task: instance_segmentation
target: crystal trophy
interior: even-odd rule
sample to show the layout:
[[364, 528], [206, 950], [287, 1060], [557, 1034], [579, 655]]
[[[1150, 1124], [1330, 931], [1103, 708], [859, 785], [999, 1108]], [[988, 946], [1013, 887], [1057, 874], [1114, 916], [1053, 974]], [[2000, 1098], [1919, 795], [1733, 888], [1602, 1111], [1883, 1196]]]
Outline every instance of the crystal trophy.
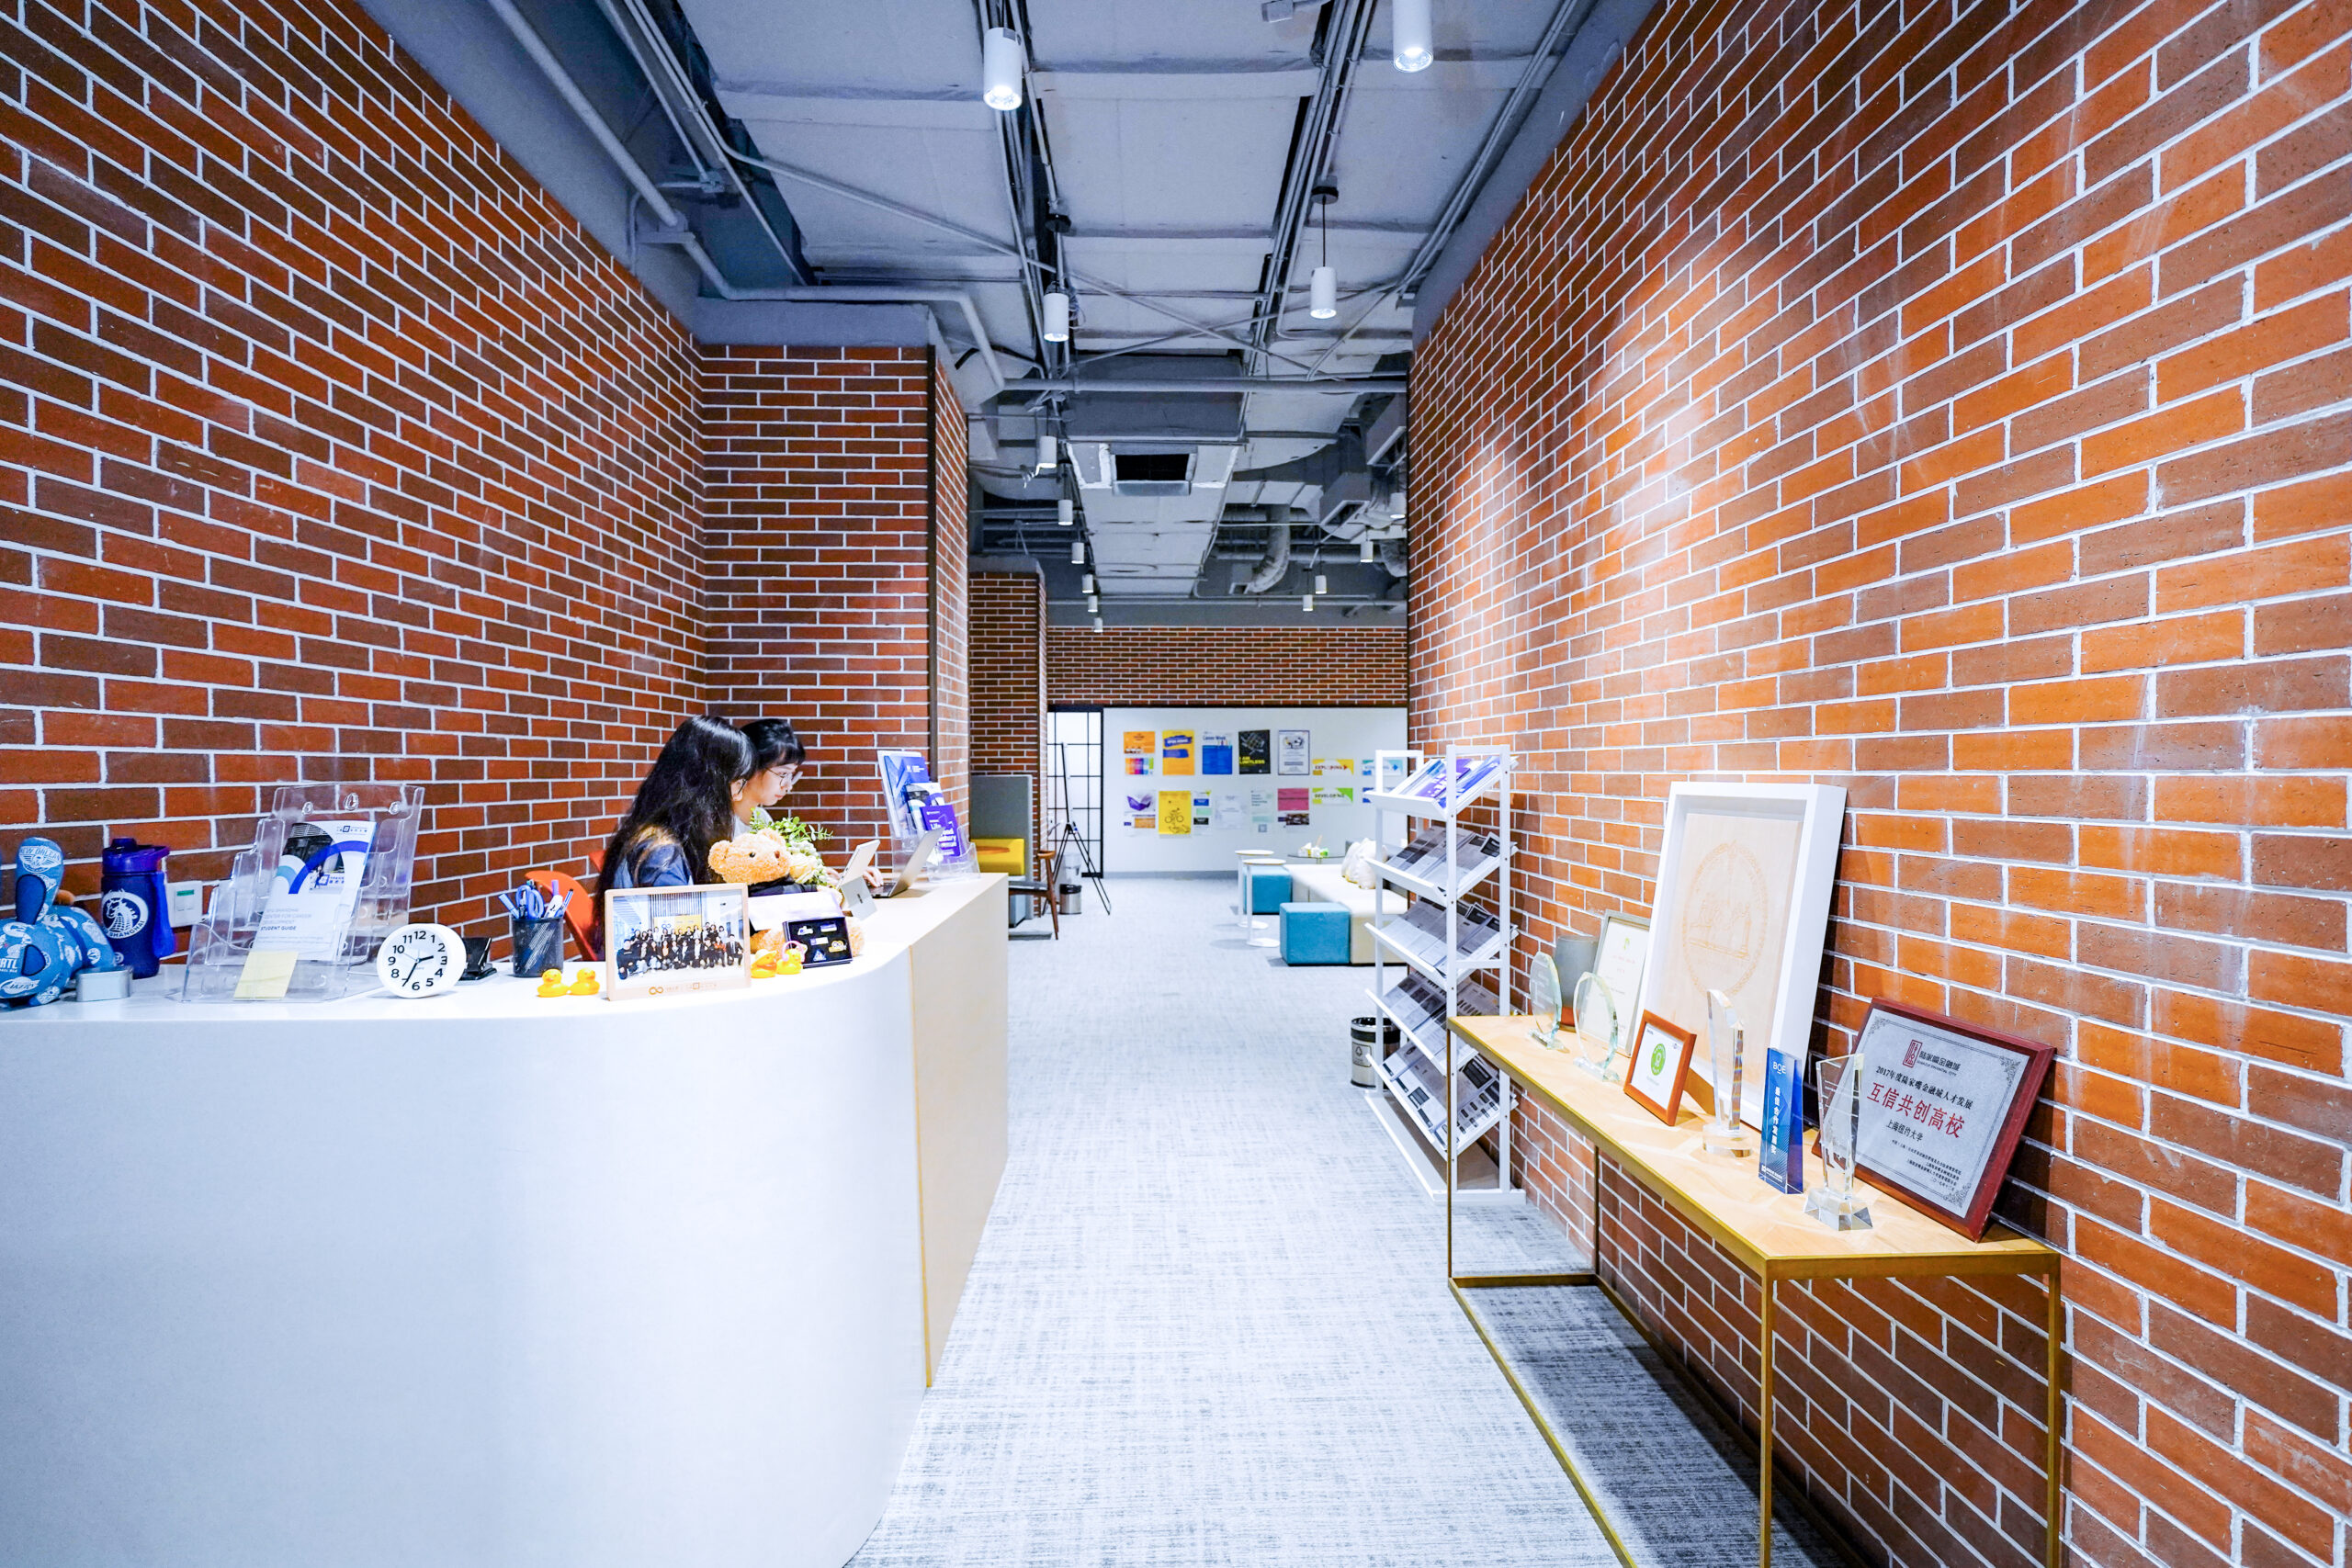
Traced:
[[1532, 1033], [1537, 1043], [1548, 1049], [1560, 1049], [1558, 1024], [1561, 1009], [1561, 992], [1557, 970], [1549, 955], [1537, 953], [1531, 965], [1529, 989], [1530, 1010], [1533, 1018]]
[[1743, 1124], [1741, 1112], [1746, 1059], [1743, 1028], [1727, 995], [1720, 989], [1709, 990], [1708, 1039], [1713, 1109], [1702, 1131], [1702, 1147], [1709, 1154], [1743, 1156], [1755, 1155], [1758, 1146], [1756, 1134]]
[[1822, 1180], [1807, 1189], [1805, 1213], [1832, 1230], [1845, 1231], [1872, 1228], [1869, 1208], [1857, 1194], [1856, 1170], [1862, 1083], [1868, 1076], [1860, 1053], [1822, 1057], [1814, 1065], [1819, 1117], [1818, 1150], [1822, 1167]]
[[1618, 1027], [1616, 1008], [1611, 988], [1597, 974], [1588, 971], [1579, 977], [1575, 990], [1573, 1018], [1580, 1045], [1577, 1066], [1604, 1080], [1613, 1078]]

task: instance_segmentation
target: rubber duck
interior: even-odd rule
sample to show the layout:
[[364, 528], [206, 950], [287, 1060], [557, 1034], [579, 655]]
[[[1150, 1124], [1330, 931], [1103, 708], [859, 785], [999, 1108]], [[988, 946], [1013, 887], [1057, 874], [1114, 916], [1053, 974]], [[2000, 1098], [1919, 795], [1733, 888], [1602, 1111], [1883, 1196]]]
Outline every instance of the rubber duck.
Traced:
[[536, 996], [544, 998], [563, 997], [571, 994], [571, 989], [566, 986], [560, 969], [550, 968], [543, 972]]
[[599, 994], [600, 985], [597, 970], [583, 965], [568, 989], [568, 994], [577, 997], [592, 997]]

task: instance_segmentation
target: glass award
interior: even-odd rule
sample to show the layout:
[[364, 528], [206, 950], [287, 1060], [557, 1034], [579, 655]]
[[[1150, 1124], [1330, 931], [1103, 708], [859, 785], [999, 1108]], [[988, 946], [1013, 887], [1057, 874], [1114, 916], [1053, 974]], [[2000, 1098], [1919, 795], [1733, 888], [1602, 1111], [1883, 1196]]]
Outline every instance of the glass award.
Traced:
[[1529, 987], [1530, 1011], [1533, 1019], [1532, 1033], [1537, 1042], [1548, 1049], [1559, 1049], [1558, 1025], [1562, 998], [1558, 973], [1551, 958], [1547, 954], [1537, 953], [1531, 966]]
[[1619, 1029], [1615, 1001], [1608, 984], [1589, 970], [1579, 976], [1575, 992], [1573, 1017], [1579, 1043], [1577, 1065], [1589, 1073], [1605, 1079], [1613, 1078], [1615, 1050]]
[[1754, 1156], [1758, 1147], [1756, 1134], [1743, 1124], [1741, 1108], [1747, 1063], [1743, 1028], [1727, 995], [1718, 988], [1708, 991], [1708, 1044], [1713, 1107], [1702, 1132], [1702, 1146], [1708, 1154], [1739, 1156]]
[[1814, 1066], [1818, 1112], [1818, 1150], [1822, 1166], [1822, 1179], [1807, 1190], [1805, 1211], [1814, 1219], [1834, 1230], [1849, 1231], [1873, 1227], [1869, 1207], [1857, 1195], [1856, 1163], [1861, 1104], [1861, 1085], [1868, 1076], [1860, 1052], [1845, 1055], [1821, 1057]]

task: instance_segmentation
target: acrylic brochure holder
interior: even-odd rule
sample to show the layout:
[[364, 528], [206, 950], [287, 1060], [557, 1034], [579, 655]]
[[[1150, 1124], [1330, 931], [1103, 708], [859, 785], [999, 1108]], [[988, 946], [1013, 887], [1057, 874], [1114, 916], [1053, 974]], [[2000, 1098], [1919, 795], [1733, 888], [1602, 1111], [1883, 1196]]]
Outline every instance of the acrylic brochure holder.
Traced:
[[240, 853], [192, 935], [182, 995], [188, 1001], [266, 1000], [325, 1001], [371, 989], [377, 983], [373, 960], [384, 938], [407, 919], [424, 792], [420, 785], [325, 784], [280, 785], [255, 827], [253, 847]]
[[927, 832], [938, 832], [938, 848], [922, 874], [939, 879], [978, 874], [978, 857], [957, 818], [953, 803], [931, 776], [926, 757], [917, 750], [883, 749], [876, 751], [884, 802], [892, 828], [894, 852], [901, 860], [913, 851]]

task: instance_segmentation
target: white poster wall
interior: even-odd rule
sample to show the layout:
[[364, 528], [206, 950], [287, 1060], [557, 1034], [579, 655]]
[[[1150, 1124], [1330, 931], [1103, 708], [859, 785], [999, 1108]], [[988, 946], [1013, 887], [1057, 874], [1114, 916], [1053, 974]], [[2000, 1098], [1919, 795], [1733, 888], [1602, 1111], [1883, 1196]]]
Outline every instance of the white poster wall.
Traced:
[[[1108, 873], [1233, 872], [1237, 849], [1259, 849], [1287, 854], [1317, 838], [1339, 854], [1353, 840], [1373, 836], [1375, 814], [1361, 798], [1370, 785], [1374, 752], [1403, 748], [1405, 732], [1404, 708], [1222, 707], [1105, 708], [1102, 717], [1103, 869]], [[1295, 773], [1282, 773], [1284, 732], [1305, 732], [1306, 744], [1288, 743], [1305, 764]], [[1173, 731], [1178, 772], [1166, 772], [1170, 748], [1162, 742]], [[1242, 773], [1262, 755], [1266, 771]], [[1251, 740], [1260, 731], [1267, 750], [1260, 754]], [[1161, 797], [1182, 792], [1182, 807]], [[1168, 832], [1181, 819], [1186, 831]], [[1149, 818], [1149, 830], [1134, 825]], [[1354, 764], [1343, 777], [1340, 762]]]

